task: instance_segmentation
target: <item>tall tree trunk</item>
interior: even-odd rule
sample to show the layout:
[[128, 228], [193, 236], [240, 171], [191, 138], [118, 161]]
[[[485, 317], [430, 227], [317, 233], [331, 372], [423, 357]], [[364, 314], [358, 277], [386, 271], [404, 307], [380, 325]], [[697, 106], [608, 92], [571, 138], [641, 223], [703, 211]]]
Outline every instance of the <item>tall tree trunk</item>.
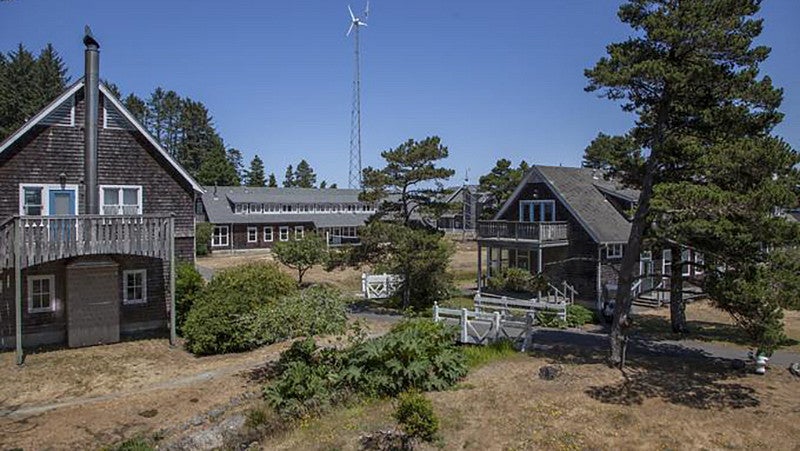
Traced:
[[664, 142], [664, 134], [668, 119], [669, 95], [665, 93], [659, 104], [651, 148], [651, 152], [645, 165], [645, 171], [637, 208], [631, 225], [631, 229], [627, 245], [624, 252], [620, 270], [617, 297], [615, 304], [614, 315], [609, 336], [610, 344], [610, 357], [609, 362], [611, 366], [623, 367], [626, 338], [626, 330], [629, 326], [629, 315], [633, 299], [631, 292], [636, 264], [640, 257], [642, 240], [649, 226], [648, 221], [649, 211], [655, 180], [655, 173], [658, 167], [658, 154]]
[[671, 270], [670, 279], [670, 316], [672, 331], [676, 333], [684, 334], [688, 332], [685, 313], [685, 302], [683, 298], [683, 281], [682, 270], [684, 262], [682, 260], [682, 251], [679, 245], [671, 245], [670, 248], [672, 257], [670, 265]]

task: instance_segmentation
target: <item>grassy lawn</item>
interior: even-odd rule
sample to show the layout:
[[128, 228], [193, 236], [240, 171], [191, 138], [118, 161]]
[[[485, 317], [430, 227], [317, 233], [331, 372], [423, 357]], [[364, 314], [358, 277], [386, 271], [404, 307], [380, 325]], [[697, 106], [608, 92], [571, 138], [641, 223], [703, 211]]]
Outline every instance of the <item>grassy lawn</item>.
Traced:
[[[686, 339], [711, 342], [732, 345], [743, 348], [751, 347], [747, 338], [735, 324], [728, 314], [712, 306], [709, 301], [701, 300], [687, 305], [686, 314], [690, 333], [684, 337], [671, 331], [668, 308], [642, 310], [635, 318], [634, 333], [643, 337], [660, 340], [675, 340]], [[800, 311], [786, 311], [784, 321], [785, 330], [788, 338], [781, 349], [800, 353]]]
[[[795, 403], [796, 380], [785, 371], [773, 371], [762, 377], [732, 370], [729, 365], [708, 359], [655, 357], [630, 361], [625, 376], [601, 363], [604, 356], [571, 349], [561, 349], [554, 353], [558, 358], [516, 353], [500, 355], [476, 366], [469, 376], [452, 390], [426, 394], [433, 402], [441, 423], [441, 441], [431, 445], [423, 445], [419, 449], [474, 450], [536, 449], [557, 450], [600, 449], [747, 449], [766, 447], [773, 449], [796, 449], [796, 437], [800, 436], [800, 414]], [[299, 428], [262, 442], [262, 449], [359, 450], [359, 439], [364, 433], [392, 428], [392, 400], [379, 400], [340, 410], [302, 424]], [[546, 381], [537, 377], [539, 368], [546, 364], [560, 364], [564, 372], [556, 380]]]

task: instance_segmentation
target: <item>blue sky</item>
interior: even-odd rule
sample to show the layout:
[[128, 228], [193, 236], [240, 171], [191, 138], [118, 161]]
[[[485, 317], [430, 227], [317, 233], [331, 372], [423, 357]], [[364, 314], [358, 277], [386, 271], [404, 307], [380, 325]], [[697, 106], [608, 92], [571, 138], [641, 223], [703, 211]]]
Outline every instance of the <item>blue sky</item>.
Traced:
[[[621, 133], [631, 127], [634, 117], [621, 111], [618, 105], [583, 91], [586, 81], [582, 72], [603, 55], [606, 44], [624, 39], [631, 31], [616, 19], [618, 0], [511, 0], [500, 2], [465, 0], [372, 0], [368, 28], [362, 30], [363, 78], [363, 165], [381, 165], [380, 152], [411, 138], [439, 135], [451, 153], [446, 165], [457, 170], [456, 184], [468, 169], [472, 183], [501, 157], [541, 164], [579, 165], [583, 149], [598, 132]], [[51, 41], [68, 64], [73, 79], [82, 75], [82, 26], [89, 23], [101, 45], [101, 76], [116, 83], [124, 92], [146, 96], [158, 85], [203, 102], [212, 112], [217, 127], [227, 144], [242, 150], [248, 162], [256, 152], [264, 159], [268, 171], [282, 177], [286, 166], [307, 158], [322, 179], [347, 185], [353, 44], [345, 35], [349, 20], [346, 0], [242, 1], [72, 1], [12, 0], [0, 3], [0, 50], [11, 51], [19, 42], [36, 51]], [[800, 63], [800, 5], [794, 0], [771, 0], [762, 6], [765, 28], [759, 42], [774, 49], [763, 71], [785, 90], [785, 121], [775, 132], [800, 149]], [[352, 9], [361, 10], [364, 4], [357, 2]]]

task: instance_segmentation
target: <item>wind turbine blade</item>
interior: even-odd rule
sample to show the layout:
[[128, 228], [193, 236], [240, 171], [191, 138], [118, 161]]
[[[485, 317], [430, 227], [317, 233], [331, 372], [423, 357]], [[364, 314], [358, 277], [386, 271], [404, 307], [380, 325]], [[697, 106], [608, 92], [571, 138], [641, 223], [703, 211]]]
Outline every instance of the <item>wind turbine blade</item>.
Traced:
[[370, 6], [369, 0], [366, 3], [365, 9], [364, 12], [364, 18], [367, 19], [369, 15], [369, 4]]
[[355, 26], [355, 22], [351, 22], [350, 26], [346, 34], [346, 36], [350, 37], [349, 36], [352, 31], [354, 26]]
[[365, 27], [368, 25], [366, 24], [368, 23], [364, 22], [359, 21], [358, 25], [361, 26], [365, 26]]
[[347, 7], [352, 21], [356, 21], [356, 19], [354, 15], [350, 6], [349, 4]]

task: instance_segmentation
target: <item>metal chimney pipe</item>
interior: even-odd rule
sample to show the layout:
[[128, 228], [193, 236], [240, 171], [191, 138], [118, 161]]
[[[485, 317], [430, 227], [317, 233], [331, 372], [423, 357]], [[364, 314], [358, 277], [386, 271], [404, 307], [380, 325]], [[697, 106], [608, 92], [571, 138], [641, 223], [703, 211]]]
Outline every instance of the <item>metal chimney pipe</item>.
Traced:
[[85, 195], [85, 214], [99, 214], [98, 166], [97, 162], [99, 103], [99, 45], [92, 35], [90, 28], [86, 25], [84, 38], [85, 50], [85, 66], [84, 89], [85, 114], [84, 131], [85, 138], [84, 147], [84, 173]]

